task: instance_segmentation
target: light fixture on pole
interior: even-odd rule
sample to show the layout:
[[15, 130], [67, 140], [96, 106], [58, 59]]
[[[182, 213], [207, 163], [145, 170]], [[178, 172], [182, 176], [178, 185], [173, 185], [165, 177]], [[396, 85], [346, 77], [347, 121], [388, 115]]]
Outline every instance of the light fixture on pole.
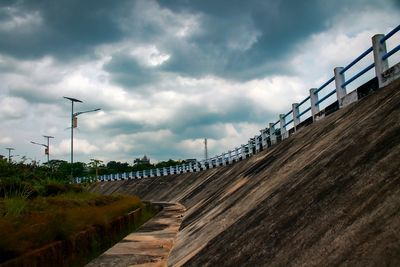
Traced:
[[51, 136], [45, 136], [43, 137], [47, 138], [47, 145], [45, 144], [35, 142], [31, 141], [32, 144], [40, 145], [45, 147], [45, 153], [47, 156], [47, 163], [49, 163], [49, 139], [51, 138], [55, 138]]
[[6, 148], [7, 151], [8, 149], [8, 155], [9, 153], [8, 158], [10, 164], [11, 162], [11, 151], [16, 149], [12, 148]]
[[49, 139], [51, 138], [55, 138], [52, 136], [43, 135], [43, 137], [47, 139], [47, 152], [46, 150], [47, 154], [46, 152], [47, 156], [47, 161], [49, 164], [50, 152]]
[[71, 101], [71, 180], [73, 177], [73, 129], [76, 128], [77, 128], [77, 116], [81, 114], [86, 113], [98, 111], [101, 109], [99, 108], [87, 111], [78, 112], [74, 113], [74, 102], [78, 102], [82, 103], [84, 102], [75, 98], [67, 97], [64, 96], [64, 98], [70, 101]]
[[74, 98], [66, 97], [64, 95], [64, 98], [71, 101], [71, 180], [73, 177], [73, 135], [74, 117], [74, 102], [78, 102], [83, 103], [83, 101]]

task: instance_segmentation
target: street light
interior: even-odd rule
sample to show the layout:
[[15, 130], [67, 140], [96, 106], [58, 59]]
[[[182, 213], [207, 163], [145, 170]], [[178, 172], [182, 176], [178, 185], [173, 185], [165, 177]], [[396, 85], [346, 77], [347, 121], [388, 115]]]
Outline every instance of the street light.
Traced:
[[49, 158], [50, 152], [49, 139], [54, 138], [53, 136], [43, 135], [43, 137], [47, 139], [47, 161], [49, 165]]
[[32, 144], [40, 145], [45, 147], [45, 153], [47, 156], [47, 162], [49, 165], [49, 139], [51, 138], [55, 138], [52, 136], [45, 136], [44, 134], [43, 138], [44, 136], [47, 140], [47, 145], [45, 144], [35, 142], [31, 141]]
[[82, 103], [84, 102], [75, 98], [67, 97], [62, 97], [70, 101], [71, 101], [71, 180], [73, 177], [73, 129], [77, 127], [76, 123], [74, 123], [74, 121], [77, 117], [79, 115], [85, 113], [93, 112], [101, 110], [100, 109], [100, 108], [92, 110], [79, 112], [74, 113], [74, 102], [77, 102]]
[[9, 163], [11, 163], [11, 151], [16, 149], [12, 148], [6, 148], [6, 151], [7, 149], [9, 153], [7, 154], [9, 154], [8, 159], [9, 159]]

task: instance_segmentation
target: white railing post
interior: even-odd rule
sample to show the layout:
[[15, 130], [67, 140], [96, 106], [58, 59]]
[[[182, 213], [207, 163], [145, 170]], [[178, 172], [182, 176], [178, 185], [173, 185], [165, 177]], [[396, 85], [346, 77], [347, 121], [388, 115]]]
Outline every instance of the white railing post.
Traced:
[[189, 172], [193, 172], [193, 169], [192, 162], [189, 162]]
[[262, 147], [264, 150], [267, 146], [267, 135], [266, 133], [267, 129], [263, 129], [261, 130], [260, 130], [262, 138]]
[[245, 149], [245, 145], [243, 144], [242, 143], [240, 150], [240, 158], [243, 159], [241, 160], [246, 159]]
[[388, 59], [382, 60], [382, 56], [386, 54], [387, 52], [386, 46], [386, 42], [381, 43], [380, 40], [385, 36], [382, 34], [377, 34], [372, 37], [372, 43], [374, 59], [375, 67], [375, 73], [379, 83], [379, 88], [384, 87], [385, 83], [382, 78], [382, 73], [388, 69], [389, 68]]
[[260, 136], [255, 135], [254, 138], [255, 152], [256, 153], [258, 153], [260, 150], [259, 142], [259, 138], [258, 137]]
[[208, 163], [209, 169], [213, 168], [212, 160], [213, 162], [212, 158], [210, 159], [208, 159]]
[[296, 127], [300, 124], [300, 118], [297, 116], [300, 114], [299, 109], [299, 104], [297, 103], [293, 103], [292, 106], [293, 122], [294, 126], [294, 130], [296, 131]]
[[201, 163], [201, 168], [202, 170], [206, 170], [206, 160], [202, 160]]
[[271, 145], [273, 145], [277, 143], [277, 140], [275, 132], [275, 128], [274, 123], [269, 123], [269, 135], [271, 143]]
[[279, 114], [280, 128], [281, 134], [281, 138], [282, 140], [286, 138], [287, 138], [287, 134], [286, 125], [285, 127], [286, 121], [285, 114]]
[[239, 153], [240, 147], [235, 147], [235, 162], [238, 162], [240, 159], [240, 151]]
[[182, 164], [182, 173], [187, 173], [188, 172], [187, 167], [188, 167], [187, 163], [183, 163], [185, 164]]
[[248, 142], [249, 155], [250, 157], [253, 153], [252, 154], [253, 150], [252, 139], [250, 138]]
[[341, 72], [343, 69], [343, 67], [337, 67], [335, 68], [334, 69], [334, 74], [335, 80], [336, 94], [339, 105], [339, 107], [342, 107], [342, 97], [343, 99], [346, 95], [347, 94], [345, 85], [342, 88], [342, 85], [345, 81], [345, 77], [344, 72], [342, 75]]
[[182, 174], [184, 169], [184, 164], [181, 164], [178, 168], [179, 175], [180, 174]]
[[310, 95], [311, 111], [313, 120], [314, 122], [316, 118], [316, 114], [319, 113], [319, 104], [315, 104], [318, 102], [318, 94], [314, 92], [318, 91], [317, 90], [317, 88], [311, 88], [310, 90], [309, 88]]

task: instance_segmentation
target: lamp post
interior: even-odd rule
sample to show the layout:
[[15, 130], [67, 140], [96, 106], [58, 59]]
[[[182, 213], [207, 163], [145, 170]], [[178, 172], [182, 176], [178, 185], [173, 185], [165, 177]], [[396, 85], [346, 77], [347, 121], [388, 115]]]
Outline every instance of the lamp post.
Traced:
[[6, 148], [7, 151], [8, 149], [8, 155], [9, 153], [8, 158], [9, 163], [11, 163], [11, 151], [16, 149], [12, 148]]
[[51, 138], [55, 138], [52, 136], [42, 136], [45, 137], [47, 140], [47, 145], [45, 144], [35, 142], [31, 141], [32, 144], [40, 145], [45, 147], [45, 153], [47, 156], [47, 162], [49, 165], [49, 139]]
[[46, 150], [47, 154], [47, 161], [49, 165], [49, 160], [50, 156], [49, 158], [50, 153], [49, 140], [49, 139], [54, 138], [53, 136], [43, 135], [43, 137], [47, 139], [47, 152]]
[[77, 127], [76, 123], [74, 123], [74, 122], [78, 115], [85, 113], [94, 112], [100, 110], [100, 108], [87, 111], [79, 112], [74, 113], [74, 102], [77, 102], [82, 103], [84, 102], [75, 98], [67, 97], [64, 96], [64, 98], [70, 101], [71, 101], [71, 179], [73, 179], [73, 129]]

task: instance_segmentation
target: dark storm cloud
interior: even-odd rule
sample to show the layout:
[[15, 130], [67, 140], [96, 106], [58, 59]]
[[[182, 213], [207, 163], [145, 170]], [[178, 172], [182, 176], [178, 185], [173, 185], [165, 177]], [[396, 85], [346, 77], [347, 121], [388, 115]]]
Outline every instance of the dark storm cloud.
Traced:
[[143, 67], [133, 58], [127, 56], [123, 54], [115, 54], [112, 58], [106, 65], [105, 63], [104, 69], [112, 74], [112, 81], [124, 87], [130, 88], [152, 82], [156, 82], [158, 79], [157, 71], [153, 68], [147, 68]]
[[[216, 1], [210, 0], [197, 0], [191, 1], [181, 0], [175, 1], [159, 0], [159, 4], [176, 12], [190, 12], [203, 14], [202, 27], [206, 31], [190, 40], [191, 45], [189, 51], [184, 50], [174, 51], [172, 59], [164, 66], [166, 70], [170, 70], [191, 75], [212, 74], [231, 79], [247, 80], [265, 75], [285, 72], [290, 74], [290, 67], [281, 62], [291, 57], [295, 46], [300, 42], [307, 39], [312, 34], [320, 32], [330, 26], [328, 22], [334, 17], [345, 11], [379, 5], [370, 1], [323, 1], [319, 0], [299, 1], [281, 1], [251, 0], [247, 1], [235, 0]], [[239, 47], [241, 43], [246, 48], [246, 42], [253, 34], [257, 39], [247, 49], [239, 50], [232, 47], [232, 42], [236, 42]]]
[[[116, 41], [123, 36], [118, 25], [113, 18], [118, 14], [123, 2], [117, 5], [111, 1], [91, 0], [87, 1], [73, 0], [58, 1], [46, 0], [23, 0], [21, 1], [4, 1], [0, 4], [1, 12], [0, 23], [11, 22], [13, 18], [28, 19], [33, 16], [41, 20], [38, 25], [23, 25], [1, 32], [2, 37], [0, 40], [0, 52], [5, 53], [20, 58], [29, 58], [40, 57], [48, 54], [63, 58], [73, 57], [85, 54], [90, 54], [94, 45]], [[29, 31], [25, 29], [32, 26]]]
[[32, 88], [26, 88], [18, 87], [10, 91], [10, 95], [13, 96], [21, 98], [25, 100], [30, 103], [34, 103], [51, 104], [60, 100], [60, 98], [48, 94], [38, 93], [38, 90], [36, 90]]
[[[20, 58], [32, 58], [50, 55], [64, 60], [92, 56], [96, 45], [113, 43], [132, 38], [142, 43], [155, 44], [158, 48], [171, 54], [171, 58], [161, 67], [164, 71], [199, 77], [210, 74], [230, 79], [247, 80], [275, 73], [291, 73], [291, 68], [282, 62], [292, 56], [293, 49], [299, 42], [308, 38], [312, 34], [320, 32], [329, 27], [329, 22], [332, 18], [345, 11], [373, 6], [382, 7], [382, 3], [364, 0], [344, 1], [310, 0], [306, 1], [238, 0], [196, 0], [192, 1], [182, 0], [171, 1], [158, 0], [159, 7], [154, 8], [171, 10], [172, 14], [168, 16], [162, 13], [150, 13], [156, 4], [152, 1], [125, 1], [90, 0], [86, 1], [74, 0], [39, 0], [33, 1], [22, 0], [18, 1], [3, 1], [0, 5], [0, 23], [10, 22], [17, 17], [20, 21], [32, 19], [36, 22], [1, 30], [0, 52]], [[119, 85], [133, 86], [156, 79], [160, 72], [151, 72], [133, 62], [114, 62], [122, 59], [114, 59], [106, 68], [111, 74], [114, 81]], [[182, 40], [171, 35], [167, 28], [177, 26], [178, 22], [173, 15], [200, 15], [200, 32]], [[396, 0], [386, 0], [385, 9], [396, 5]], [[130, 70], [135, 71], [136, 75], [132, 79]], [[122, 70], [125, 65], [128, 70]]]

